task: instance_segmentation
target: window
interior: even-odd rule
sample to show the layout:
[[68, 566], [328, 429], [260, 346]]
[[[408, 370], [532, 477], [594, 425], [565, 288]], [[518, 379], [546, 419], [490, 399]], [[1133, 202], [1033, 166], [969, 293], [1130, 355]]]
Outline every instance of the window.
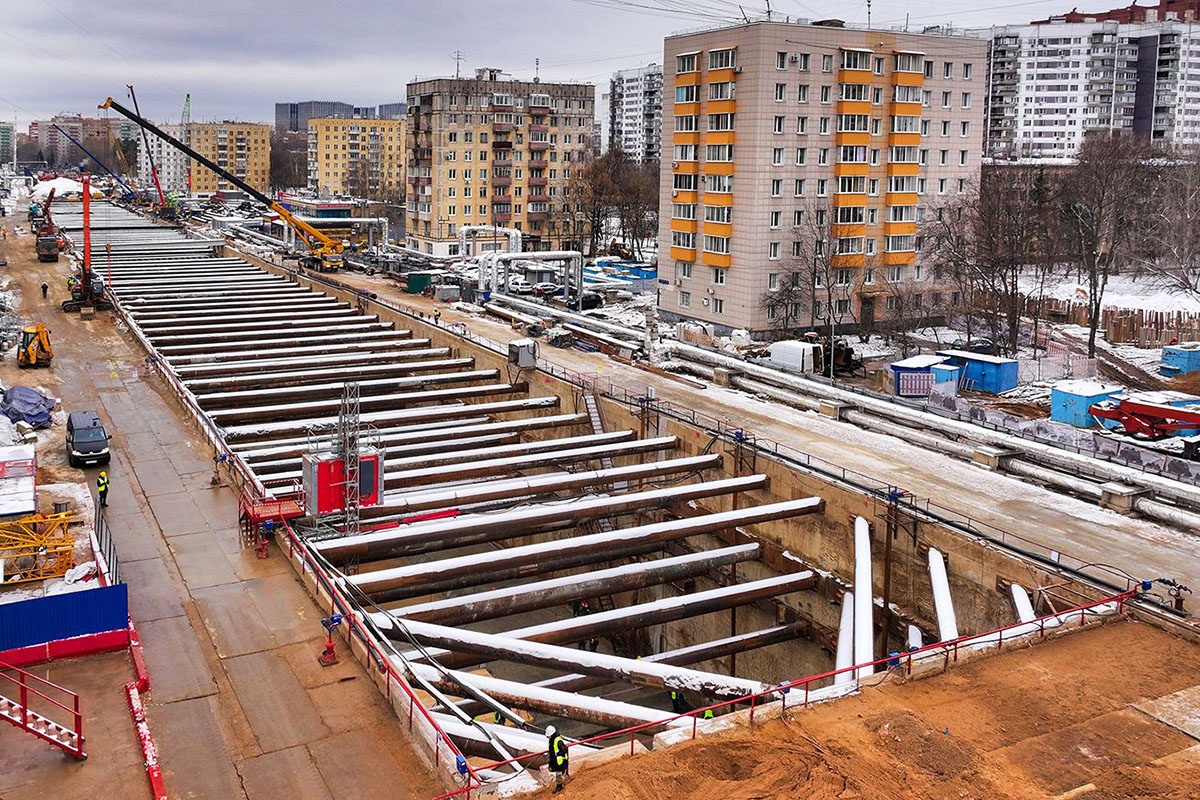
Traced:
[[861, 206], [840, 206], [835, 209], [835, 224], [862, 224], [865, 220], [865, 208]]
[[947, 179], [941, 177], [938, 181], [938, 194], [945, 194], [947, 189]]
[[972, 78], [973, 70], [973, 64], [969, 63], [962, 63], [962, 76], [964, 80], [969, 80]]
[[675, 103], [697, 102], [698, 98], [698, 87], [695, 85], [687, 85], [685, 86], [677, 86], [675, 89]]
[[915, 251], [915, 236], [910, 234], [902, 235], [888, 235], [886, 238], [886, 244], [887, 252], [904, 252]]
[[706, 146], [705, 155], [706, 161], [715, 162], [731, 162], [733, 159], [733, 145], [729, 144], [710, 144]]
[[696, 204], [692, 203], [676, 203], [672, 205], [672, 218], [677, 219], [692, 220], [696, 220]]
[[717, 114], [708, 114], [708, 131], [730, 131], [734, 130], [734, 114], [730, 113], [721, 113]]
[[922, 106], [926, 108], [930, 107], [932, 100], [932, 90], [922, 90]]
[[803, 166], [806, 164], [807, 156], [807, 148], [796, 148], [795, 155], [795, 164], [798, 166]]
[[705, 221], [726, 224], [731, 223], [732, 211], [732, 207], [728, 206], [717, 206], [705, 205]]
[[896, 53], [894, 56], [894, 63], [893, 70], [901, 72], [907, 72], [918, 73], [923, 72], [924, 64], [922, 57], [914, 53]]
[[867, 238], [866, 241], [866, 249], [865, 251], [867, 255], [875, 255], [877, 251], [877, 240], [874, 238]]
[[784, 115], [775, 115], [773, 119], [773, 133], [778, 134], [782, 134], [784, 131]]
[[964, 109], [968, 109], [972, 107], [972, 94], [969, 92], [961, 92], [961, 107]]
[[920, 132], [921, 118], [917, 116], [892, 116], [892, 132], [899, 133], [915, 133]]
[[869, 208], [867, 215], [867, 220], [868, 224], [875, 225], [878, 220], [878, 208]]
[[678, 294], [678, 305], [681, 307], [690, 307], [691, 303], [691, 293], [687, 291], [680, 291]]
[[730, 193], [732, 189], [732, 176], [728, 175], [713, 175], [709, 174], [704, 176], [705, 191], [716, 193]]
[[882, 87], [872, 87], [872, 104], [877, 105], [881, 105], [883, 101], [883, 91]]
[[697, 161], [697, 145], [686, 144], [688, 145], [674, 145], [673, 150], [673, 160], [678, 162]]
[[835, 301], [835, 315], [844, 316], [850, 313], [851, 300], [848, 298], [840, 298]]
[[678, 55], [677, 62], [676, 73], [682, 73], [693, 72], [697, 71], [697, 58], [695, 53]]
[[880, 150], [877, 148], [872, 148], [869, 152], [869, 163], [873, 166], [879, 165], [880, 161]]
[[878, 196], [879, 192], [879, 180], [874, 178], [868, 180], [868, 194], [871, 196]]
[[770, 242], [768, 246], [768, 260], [778, 260], [780, 257], [780, 242]]
[[921, 281], [923, 278], [923, 265], [918, 263], [913, 265], [913, 277], [915, 281]]
[[787, 52], [776, 52], [776, 69], [781, 70], [785, 70], [787, 66], [788, 55]]
[[960, 150], [959, 161], [959, 166], [966, 166], [968, 162], [968, 150]]
[[819, 117], [819, 134], [826, 135], [830, 133], [830, 117]]
[[919, 178], [917, 182], [917, 192], [921, 194], [925, 194], [926, 190], [926, 178]]
[[732, 49], [725, 49], [723, 50], [715, 50], [709, 52], [709, 69], [712, 70], [718, 69], [731, 68], [735, 66], [736, 56], [736, 51]]
[[673, 247], [685, 248], [690, 249], [695, 249], [695, 242], [696, 236], [695, 232], [671, 231], [671, 243]]
[[714, 285], [724, 285], [726, 282], [727, 269], [723, 268], [711, 268], [711, 280]]
[[923, 66], [923, 71], [924, 77], [928, 78], [932, 78], [934, 74], [934, 62], [931, 60], [925, 60]]
[[801, 227], [804, 223], [804, 210], [800, 209], [793, 210], [793, 227]]
[[957, 189], [958, 193], [963, 194], [966, 190], [966, 178], [959, 178], [957, 181]]
[[945, 149], [941, 149], [939, 152], [939, 165], [947, 165], [948, 161], [948, 155], [949, 151]]
[[836, 255], [854, 255], [862, 253], [864, 246], [863, 237], [838, 237], [836, 240]]
[[675, 128], [676, 132], [694, 132], [698, 130], [697, 115], [675, 116]]
[[895, 311], [898, 305], [898, 298], [894, 295], [890, 295], [886, 297], [885, 304], [887, 311]]
[[903, 266], [899, 265], [890, 266], [888, 270], [888, 281], [894, 283], [899, 283], [903, 281], [904, 272], [903, 270]]
[[684, 191], [695, 191], [697, 187], [697, 175], [693, 174], [682, 173], [673, 175], [673, 189]]
[[841, 50], [841, 69], [860, 70], [870, 70], [872, 53], [870, 51], [858, 50]]
[[950, 134], [950, 120], [942, 120], [941, 123], [941, 130], [940, 135], [947, 138]]
[[835, 271], [835, 284], [839, 286], [849, 286], [852, 281], [852, 273], [850, 269], [844, 268], [840, 268]]
[[783, 166], [783, 158], [784, 148], [772, 148], [772, 166]]
[[917, 215], [916, 206], [907, 205], [909, 206], [889, 206], [888, 213], [887, 222], [917, 222]]
[[724, 300], [720, 298], [712, 298], [712, 309], [713, 313], [719, 315], [723, 314], [724, 310]]
[[828, 164], [829, 148], [820, 148], [818, 151], [818, 166], [824, 166]]
[[787, 87], [785, 83], [776, 83], [775, 86], [774, 98], [776, 102], [782, 102], [785, 100]]
[[824, 54], [826, 55], [822, 55], [822, 72], [831, 72], [833, 63], [833, 56], [829, 54]]
[[892, 163], [910, 163], [914, 164], [919, 163], [919, 149], [915, 146], [891, 146], [889, 149], [889, 161]]
[[817, 226], [822, 228], [826, 225], [828, 214], [827, 208], [819, 208], [816, 212], [815, 222]]
[[921, 149], [919, 155], [919, 163], [922, 165], [927, 165], [928, 161], [928, 149]]
[[930, 120], [926, 119], [922, 119], [920, 125], [920, 136], [929, 136], [929, 126]]
[[869, 125], [869, 119], [868, 115], [862, 114], [839, 114], [837, 118], [838, 124], [837, 132], [867, 132]]
[[862, 194], [866, 192], [866, 178], [862, 176], [840, 176], [838, 179], [838, 193]]
[[680, 276], [683, 278], [692, 278], [693, 262], [682, 262], [677, 262], [679, 269]]
[[801, 104], [808, 103], [809, 99], [809, 85], [799, 85], [797, 88], [797, 102]]
[[881, 131], [881, 118], [871, 118], [871, 133], [874, 137], [880, 135]]
[[839, 163], [866, 163], [868, 155], [868, 148], [864, 146], [843, 145], [839, 147], [838, 160]]
[[777, 210], [769, 211], [769, 227], [773, 229], [778, 229], [781, 225], [781, 211]]
[[942, 94], [942, 104], [941, 102], [943, 108], [950, 108], [952, 104], [952, 92], [948, 91], [943, 91]]
[[824, 104], [830, 103], [832, 99], [832, 88], [827, 85], [820, 86], [820, 102]]
[[845, 101], [855, 101], [866, 102], [869, 98], [870, 85], [866, 84], [844, 83], [840, 85], [839, 94], [839, 99]]
[[803, 197], [805, 193], [805, 179], [795, 179], [794, 192], [794, 197]]
[[810, 67], [810, 54], [806, 53], [801, 53], [793, 57], [798, 61], [798, 69], [801, 71], [809, 71]]
[[802, 242], [798, 241], [793, 241], [791, 247], [791, 254], [793, 258], [799, 258], [803, 256], [803, 249]]
[[807, 134], [807, 122], [808, 118], [803, 116], [797, 116], [796, 133], [799, 134]]
[[960, 124], [960, 137], [968, 137], [970, 134], [970, 121], [962, 121]]
[[770, 183], [770, 193], [772, 197], [780, 197], [782, 193], [782, 179], [772, 179]]
[[734, 84], [731, 82], [719, 82], [715, 83], [709, 83], [708, 100], [725, 100], [732, 99], [734, 94]]
[[905, 103], [920, 103], [921, 97], [921, 88], [917, 86], [898, 85], [894, 87], [894, 101]]
[[776, 291], [779, 287], [779, 273], [769, 273], [768, 276], [767, 287], [768, 291]]
[[828, 194], [828, 179], [818, 179], [817, 184], [817, 196], [824, 197]]
[[884, 72], [884, 57], [875, 57], [873, 61], [873, 70], [874, 74], [878, 75], [882, 75]]
[[952, 62], [943, 62], [943, 78], [948, 79], [952, 78], [953, 74], [953, 66]]

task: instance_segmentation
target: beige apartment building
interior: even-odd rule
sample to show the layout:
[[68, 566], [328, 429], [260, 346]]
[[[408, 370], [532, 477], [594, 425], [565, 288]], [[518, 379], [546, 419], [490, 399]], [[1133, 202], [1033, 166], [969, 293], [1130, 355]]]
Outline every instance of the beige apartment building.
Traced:
[[308, 188], [323, 194], [346, 195], [389, 203], [399, 203], [404, 191], [405, 135], [406, 121], [401, 119], [341, 118], [313, 118], [308, 121]]
[[[408, 83], [407, 174], [407, 243], [412, 248], [437, 257], [459, 256], [458, 229], [464, 225], [493, 225], [521, 230], [524, 250], [578, 249], [587, 236], [581, 207], [571, 196], [572, 183], [591, 154], [594, 119], [594, 87], [589, 84], [567, 84], [512, 80], [497, 69], [478, 69], [473, 78], [439, 78]], [[504, 247], [504, 238], [480, 241], [479, 250]]]
[[696, 319], [725, 330], [743, 328], [758, 332], [781, 326], [766, 298], [790, 277], [815, 275], [818, 260], [833, 265], [826, 278], [848, 287], [828, 309], [814, 290], [792, 316], [795, 328], [834, 321], [843, 327], [868, 326], [899, 313], [900, 303], [948, 306], [957, 299], [953, 292], [935, 284], [921, 262], [919, 221], [977, 184], [982, 150], [987, 41], [975, 38], [850, 28], [836, 25], [757, 22], [666, 38], [659, 246], [660, 311], [667, 319]]
[[[188, 123], [186, 135], [188, 144], [198, 152], [264, 193], [269, 192], [270, 156], [269, 125], [263, 124], [224, 121], [208, 123]], [[188, 180], [192, 192], [208, 194], [221, 190], [237, 190], [231, 184], [218, 178], [214, 172], [188, 159]]]

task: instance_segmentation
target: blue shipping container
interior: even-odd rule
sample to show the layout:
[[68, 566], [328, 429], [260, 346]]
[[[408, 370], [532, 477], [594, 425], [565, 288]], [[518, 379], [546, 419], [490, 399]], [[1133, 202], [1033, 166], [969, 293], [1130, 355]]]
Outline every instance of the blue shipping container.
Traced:
[[955, 350], [938, 351], [938, 355], [946, 356], [954, 366], [959, 366], [962, 370], [962, 377], [960, 381], [961, 388], [996, 394], [1011, 390], [1018, 385], [1018, 362], [1013, 359]]

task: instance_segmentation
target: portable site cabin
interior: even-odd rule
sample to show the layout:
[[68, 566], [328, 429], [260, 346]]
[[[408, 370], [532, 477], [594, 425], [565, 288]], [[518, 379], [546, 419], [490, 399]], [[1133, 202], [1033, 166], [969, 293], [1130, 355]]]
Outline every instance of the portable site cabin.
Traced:
[[1164, 346], [1161, 354], [1160, 373], [1168, 377], [1173, 377], [1186, 374], [1200, 370], [1200, 342], [1186, 342], [1181, 344]]
[[1124, 387], [1085, 380], [1069, 380], [1057, 382], [1052, 388], [1051, 397], [1051, 419], [1078, 427], [1096, 427], [1098, 423], [1089, 410], [1093, 404], [1109, 399], [1114, 395], [1123, 391]]
[[919, 354], [893, 363], [889, 365], [893, 375], [894, 395], [899, 396], [928, 396], [934, 380], [931, 370], [934, 366], [943, 364], [948, 358], [939, 355]]
[[1018, 362], [1014, 359], [957, 350], [938, 351], [938, 356], [944, 356], [949, 364], [960, 367], [962, 372], [960, 383], [961, 388], [995, 394], [1000, 394], [1018, 386]]

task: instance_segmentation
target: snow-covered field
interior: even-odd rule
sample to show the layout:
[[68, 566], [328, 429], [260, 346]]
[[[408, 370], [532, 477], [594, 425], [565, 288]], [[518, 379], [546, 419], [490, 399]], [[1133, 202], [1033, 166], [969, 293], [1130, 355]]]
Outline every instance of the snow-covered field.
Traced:
[[[1169, 311], [1200, 312], [1200, 296], [1179, 292], [1152, 277], [1135, 278], [1127, 275], [1111, 276], [1104, 292], [1102, 303], [1105, 308], [1144, 309], [1154, 311]], [[1044, 296], [1055, 299], [1082, 303], [1087, 302], [1089, 295], [1086, 284], [1071, 279], [1050, 282], [1045, 288]], [[1032, 278], [1023, 278], [1019, 286], [1024, 293], [1035, 294], [1037, 287]]]

